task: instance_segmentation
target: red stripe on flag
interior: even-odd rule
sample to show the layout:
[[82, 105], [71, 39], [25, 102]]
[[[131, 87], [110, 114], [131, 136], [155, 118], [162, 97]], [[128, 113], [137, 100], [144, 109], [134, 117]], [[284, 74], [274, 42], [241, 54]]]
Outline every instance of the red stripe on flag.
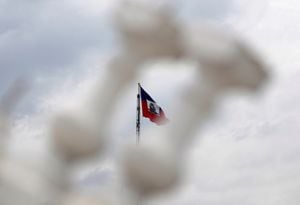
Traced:
[[165, 124], [169, 121], [166, 117], [162, 109], [160, 107], [160, 111], [159, 114], [155, 114], [149, 111], [148, 107], [147, 102], [146, 100], [142, 100], [141, 102], [142, 106], [143, 116], [150, 119], [150, 121], [151, 121], [157, 124], [157, 125], [161, 125]]

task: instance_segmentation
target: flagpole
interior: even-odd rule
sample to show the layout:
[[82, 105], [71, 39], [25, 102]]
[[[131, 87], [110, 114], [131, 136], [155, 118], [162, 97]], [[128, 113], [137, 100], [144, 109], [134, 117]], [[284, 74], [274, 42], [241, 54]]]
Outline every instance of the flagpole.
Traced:
[[[138, 83], [138, 87], [137, 102], [137, 108], [136, 125], [136, 145], [139, 145], [140, 141], [140, 118], [141, 114], [140, 111], [141, 113], [140, 106], [141, 102], [140, 101], [141, 98], [140, 93], [140, 87], [141, 87], [140, 83]], [[141, 205], [142, 203], [141, 198], [138, 197], [137, 201], [137, 205]]]
[[140, 83], [138, 83], [138, 87], [137, 102], [137, 109], [136, 124], [136, 144], [138, 145], [140, 142]]

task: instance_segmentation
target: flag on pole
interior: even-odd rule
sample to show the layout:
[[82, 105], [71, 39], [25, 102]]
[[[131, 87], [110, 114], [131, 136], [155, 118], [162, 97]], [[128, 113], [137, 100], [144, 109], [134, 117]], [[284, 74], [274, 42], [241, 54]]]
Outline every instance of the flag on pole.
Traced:
[[142, 113], [143, 117], [148, 118], [153, 122], [157, 124], [157, 125], [161, 125], [165, 124], [169, 121], [166, 117], [163, 110], [162, 109], [151, 97], [140, 85], [140, 92], [142, 109]]

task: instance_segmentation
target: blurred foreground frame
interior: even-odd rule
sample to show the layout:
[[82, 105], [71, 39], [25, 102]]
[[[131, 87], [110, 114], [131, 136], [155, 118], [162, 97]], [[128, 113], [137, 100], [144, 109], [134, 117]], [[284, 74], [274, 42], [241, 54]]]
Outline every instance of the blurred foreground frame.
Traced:
[[[57, 113], [49, 126], [49, 133], [51, 140], [49, 147], [51, 162], [47, 171], [41, 168], [37, 168], [24, 161], [10, 159], [5, 152], [6, 140], [9, 136], [9, 125], [10, 115], [25, 92], [19, 85], [19, 81], [4, 95], [1, 101], [0, 119], [1, 123], [0, 132], [1, 136], [0, 187], [0, 204], [9, 205], [38, 205], [42, 204], [77, 205], [104, 205], [139, 204], [150, 197], [154, 197], [180, 185], [183, 168], [181, 164], [189, 147], [189, 143], [195, 136], [195, 132], [215, 111], [218, 101], [228, 93], [233, 91], [240, 90], [251, 93], [260, 91], [268, 77], [266, 66], [257, 53], [236, 37], [222, 32], [215, 28], [205, 25], [192, 29], [183, 24], [176, 21], [176, 17], [170, 8], [165, 7], [161, 8], [153, 7], [145, 3], [139, 3], [135, 1], [124, 1], [116, 9], [114, 15], [115, 24], [120, 38], [121, 48], [119, 55], [114, 57], [108, 66], [105, 81], [98, 84], [94, 89], [93, 93], [84, 105], [74, 110]], [[186, 90], [186, 95], [182, 98], [181, 107], [170, 125], [163, 134], [159, 132], [152, 143], [143, 143], [139, 146], [131, 145], [124, 147], [121, 152], [121, 159], [118, 164], [118, 171], [121, 175], [110, 193], [102, 193], [91, 194], [76, 192], [70, 176], [73, 168], [78, 162], [100, 156], [104, 153], [110, 139], [109, 124], [111, 115], [118, 97], [125, 91], [125, 87], [136, 80], [139, 71], [143, 65], [154, 60], [158, 61], [165, 59], [189, 60], [196, 63], [198, 69], [193, 88]]]

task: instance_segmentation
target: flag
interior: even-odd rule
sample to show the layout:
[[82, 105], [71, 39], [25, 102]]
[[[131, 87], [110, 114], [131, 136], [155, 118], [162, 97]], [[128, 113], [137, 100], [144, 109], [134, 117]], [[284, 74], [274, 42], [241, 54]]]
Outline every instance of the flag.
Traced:
[[142, 113], [143, 117], [148, 118], [153, 122], [157, 124], [157, 125], [161, 125], [165, 124], [169, 121], [166, 117], [163, 110], [162, 109], [150, 96], [140, 85], [141, 104], [142, 106]]

